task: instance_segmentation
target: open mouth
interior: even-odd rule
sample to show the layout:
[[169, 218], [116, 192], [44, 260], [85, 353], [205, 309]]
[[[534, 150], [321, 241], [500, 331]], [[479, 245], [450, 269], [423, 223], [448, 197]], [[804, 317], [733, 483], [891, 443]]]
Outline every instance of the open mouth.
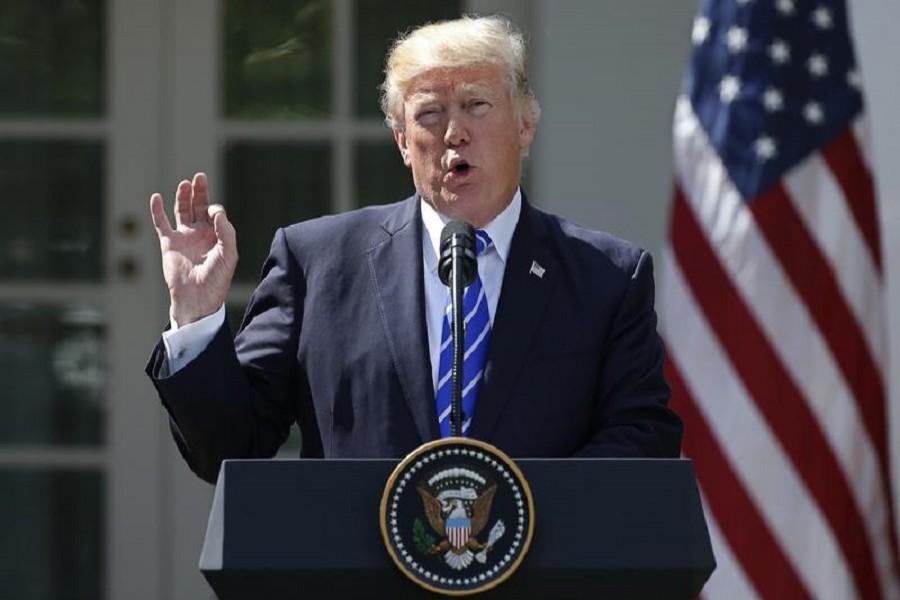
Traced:
[[454, 161], [450, 166], [448, 174], [456, 176], [462, 176], [468, 173], [471, 169], [469, 163], [464, 160], [460, 160], [458, 161]]

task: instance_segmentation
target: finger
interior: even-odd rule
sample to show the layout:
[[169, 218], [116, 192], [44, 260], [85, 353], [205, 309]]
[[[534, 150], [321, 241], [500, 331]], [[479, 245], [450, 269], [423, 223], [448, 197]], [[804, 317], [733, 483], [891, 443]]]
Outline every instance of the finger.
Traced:
[[159, 237], [171, 235], [172, 231], [171, 225], [165, 211], [162, 196], [157, 193], [153, 193], [150, 198], [150, 210], [153, 223]]
[[192, 184], [192, 206], [193, 216], [195, 221], [205, 221], [208, 217], [208, 182], [206, 174], [202, 172], [197, 172], [194, 177]]
[[175, 217], [177, 226], [186, 225], [191, 225], [194, 221], [193, 214], [191, 210], [191, 203], [192, 187], [190, 181], [184, 180], [179, 183], [176, 193], [175, 204]]
[[208, 212], [209, 217], [213, 224], [214, 230], [217, 238], [222, 245], [223, 253], [229, 260], [236, 261], [237, 257], [236, 237], [236, 233], [235, 229], [228, 219], [224, 207], [217, 204], [209, 205]]

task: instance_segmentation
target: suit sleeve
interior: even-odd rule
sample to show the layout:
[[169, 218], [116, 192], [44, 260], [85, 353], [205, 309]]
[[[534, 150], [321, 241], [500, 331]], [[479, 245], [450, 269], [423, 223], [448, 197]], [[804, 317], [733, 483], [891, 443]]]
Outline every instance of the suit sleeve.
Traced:
[[668, 406], [670, 392], [663, 375], [664, 349], [662, 341], [657, 332], [657, 320], [654, 308], [654, 287], [651, 255], [643, 251], [629, 281], [603, 352], [602, 362], [597, 381], [592, 438], [577, 455], [605, 457], [679, 457], [683, 423]]
[[283, 229], [275, 235], [269, 256], [263, 268], [263, 276], [248, 305], [240, 332], [233, 342], [226, 325], [220, 328], [205, 350], [186, 366], [174, 373], [169, 373], [164, 347], [161, 341], [155, 348], [146, 369], [170, 417], [170, 426], [178, 448], [191, 469], [204, 480], [215, 483], [222, 460], [230, 458], [263, 458], [273, 456], [287, 437], [296, 415], [295, 386], [299, 376], [296, 355], [305, 288], [301, 271], [288, 247]]

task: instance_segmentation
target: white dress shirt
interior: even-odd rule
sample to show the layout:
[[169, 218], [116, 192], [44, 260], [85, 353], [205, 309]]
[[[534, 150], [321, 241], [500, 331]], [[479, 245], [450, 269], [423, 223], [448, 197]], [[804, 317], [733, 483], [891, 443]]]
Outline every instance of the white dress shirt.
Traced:
[[[421, 199], [421, 211], [423, 223], [423, 255], [426, 322], [432, 368], [433, 385], [437, 385], [442, 327], [444, 312], [449, 301], [449, 288], [440, 281], [437, 271], [441, 230], [449, 219], [435, 210], [430, 204]], [[521, 192], [517, 189], [511, 203], [496, 217], [483, 228], [493, 241], [493, 246], [478, 259], [478, 269], [488, 303], [490, 319], [492, 323], [498, 303], [507, 259], [513, 235], [521, 210]], [[225, 321], [225, 309], [223, 304], [216, 312], [193, 323], [180, 327], [170, 313], [170, 329], [163, 332], [162, 337], [168, 360], [170, 374], [175, 373], [196, 358], [208, 345]]]
[[[423, 223], [423, 256], [426, 322], [434, 389], [437, 387], [442, 328], [445, 311], [450, 301], [450, 288], [442, 283], [437, 272], [440, 238], [443, 227], [451, 220], [439, 213], [426, 201], [421, 200], [421, 211]], [[483, 228], [493, 242], [492, 246], [478, 258], [478, 270], [488, 304], [489, 318], [492, 325], [500, 295], [504, 273], [513, 235], [521, 210], [521, 192], [517, 189], [512, 201], [503, 211]]]

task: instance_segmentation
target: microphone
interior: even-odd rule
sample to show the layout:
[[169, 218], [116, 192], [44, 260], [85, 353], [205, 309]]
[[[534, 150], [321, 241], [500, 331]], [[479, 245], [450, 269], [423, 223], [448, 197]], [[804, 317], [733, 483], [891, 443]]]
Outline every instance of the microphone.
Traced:
[[451, 435], [459, 438], [462, 434], [462, 425], [466, 417], [462, 412], [462, 389], [464, 361], [465, 319], [463, 308], [463, 296], [465, 287], [473, 282], [477, 273], [477, 257], [474, 228], [468, 223], [461, 221], [452, 221], [445, 226], [441, 233], [438, 271], [441, 281], [451, 289], [452, 306], [451, 317], [451, 330], [453, 347], [451, 401]]
[[451, 221], [443, 228], [440, 238], [440, 252], [438, 270], [440, 280], [447, 286], [452, 287], [451, 277], [452, 265], [454, 256], [458, 256], [461, 263], [463, 279], [463, 287], [468, 286], [474, 279], [477, 267], [475, 233], [473, 228], [469, 223], [462, 221]]

